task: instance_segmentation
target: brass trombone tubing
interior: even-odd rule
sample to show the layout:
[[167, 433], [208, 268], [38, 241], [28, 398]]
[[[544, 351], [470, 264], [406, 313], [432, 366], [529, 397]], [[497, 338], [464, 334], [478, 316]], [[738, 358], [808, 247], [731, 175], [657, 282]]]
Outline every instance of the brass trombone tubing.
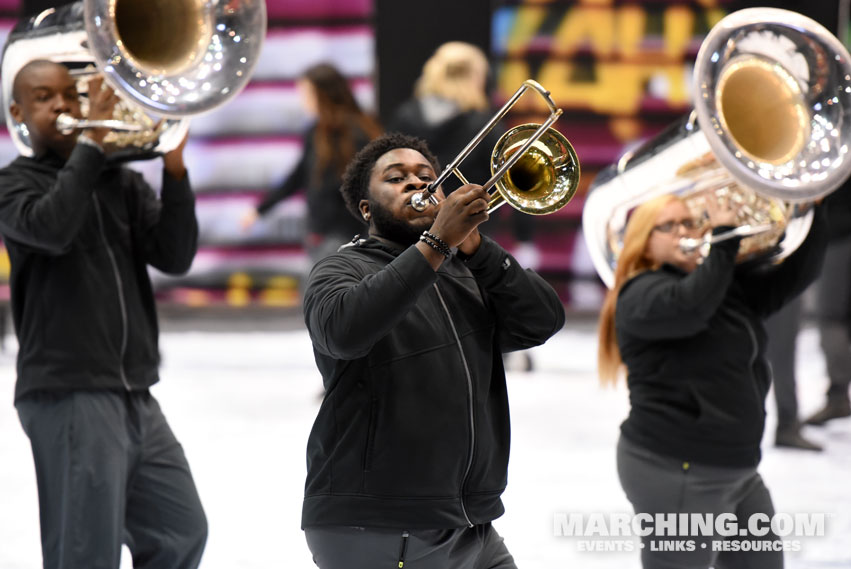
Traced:
[[[414, 194], [411, 199], [412, 206], [418, 211], [423, 211], [427, 206], [426, 200], [434, 205], [440, 203], [434, 195], [437, 188], [453, 173], [464, 184], [469, 183], [458, 168], [460, 165], [516, 103], [527, 90], [531, 89], [538, 93], [545, 101], [550, 111], [549, 117], [527, 140], [520, 149], [512, 154], [482, 187], [488, 192], [509, 169], [517, 163], [531, 146], [546, 133], [547, 129], [561, 116], [562, 110], [557, 107], [551, 97], [550, 92], [537, 82], [530, 79], [525, 81], [510, 98], [478, 133], [445, 168], [437, 178], [427, 186], [426, 191]], [[488, 213], [498, 208], [503, 202], [488, 208]], [[424, 198], [427, 190], [428, 197]]]

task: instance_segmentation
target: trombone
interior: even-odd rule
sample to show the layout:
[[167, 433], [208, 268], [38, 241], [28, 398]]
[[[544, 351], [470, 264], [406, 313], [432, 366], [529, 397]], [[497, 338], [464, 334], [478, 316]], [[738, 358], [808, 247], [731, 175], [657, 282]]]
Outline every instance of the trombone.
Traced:
[[568, 140], [552, 126], [562, 114], [562, 109], [557, 108], [548, 91], [534, 80], [526, 80], [503, 106], [426, 189], [413, 195], [411, 199], [411, 206], [418, 211], [424, 211], [429, 204], [436, 205], [440, 202], [433, 193], [453, 173], [464, 185], [469, 183], [459, 169], [460, 165], [516, 103], [525, 92], [530, 89], [540, 95], [548, 106], [550, 114], [542, 124], [528, 123], [514, 127], [504, 134], [495, 145], [491, 158], [491, 178], [481, 186], [491, 195], [487, 208], [488, 214], [507, 203], [521, 212], [536, 215], [545, 215], [561, 209], [572, 199], [578, 186], [580, 171], [579, 162], [574, 149]]

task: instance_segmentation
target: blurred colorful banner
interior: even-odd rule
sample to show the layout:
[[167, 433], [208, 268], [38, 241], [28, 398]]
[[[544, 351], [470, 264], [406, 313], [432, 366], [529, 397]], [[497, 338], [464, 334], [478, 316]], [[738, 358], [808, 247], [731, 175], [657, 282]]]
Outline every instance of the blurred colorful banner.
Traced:
[[[602, 290], [581, 240], [580, 224], [583, 199], [589, 185], [599, 170], [616, 161], [627, 148], [656, 134], [691, 108], [692, 65], [703, 38], [711, 27], [734, 7], [735, 2], [722, 0], [668, 1], [588, 0], [498, 0], [493, 15], [492, 54], [495, 65], [498, 102], [502, 103], [527, 79], [535, 79], [551, 92], [553, 99], [565, 112], [556, 126], [572, 143], [580, 160], [582, 175], [577, 197], [563, 211], [536, 219], [536, 243], [541, 253], [540, 271], [563, 287], [559, 293], [575, 308], [597, 309]], [[511, 112], [511, 123], [542, 122], [547, 113], [543, 99], [526, 94]]]
[[[240, 216], [286, 178], [301, 154], [300, 135], [308, 124], [294, 83], [307, 67], [322, 62], [334, 63], [350, 81], [362, 106], [373, 110], [374, 36], [371, 23], [372, 0], [266, 0], [269, 21], [264, 46], [250, 84], [234, 100], [208, 113], [192, 119], [186, 158], [195, 195], [201, 234], [200, 250], [188, 275], [176, 279], [151, 271], [160, 301], [195, 306], [249, 307], [254, 306], [291, 307], [299, 305], [301, 283], [309, 265], [302, 247], [304, 199], [299, 194], [283, 202], [247, 232], [240, 227]], [[20, 2], [0, 0], [0, 41], [4, 41], [17, 20]], [[161, 160], [132, 163], [156, 189], [160, 184]], [[12, 161], [17, 153], [6, 131], [4, 118], [0, 132], [0, 165]]]

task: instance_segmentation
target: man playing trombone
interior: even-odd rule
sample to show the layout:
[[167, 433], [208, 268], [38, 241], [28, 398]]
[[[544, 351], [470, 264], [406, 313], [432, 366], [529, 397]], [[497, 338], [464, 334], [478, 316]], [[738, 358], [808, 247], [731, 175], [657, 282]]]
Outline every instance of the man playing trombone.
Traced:
[[505, 488], [509, 451], [509, 413], [501, 353], [540, 345], [564, 326], [564, 309], [554, 290], [532, 271], [524, 271], [505, 250], [477, 230], [488, 217], [488, 195], [479, 185], [466, 184], [444, 199], [439, 187], [435, 195], [444, 201], [419, 211], [411, 205], [411, 197], [437, 178], [438, 163], [422, 140], [391, 133], [373, 141], [349, 164], [341, 190], [351, 212], [369, 223], [369, 234], [319, 262], [311, 273], [304, 297], [305, 318], [326, 392], [307, 444], [308, 468], [302, 522], [316, 564], [323, 569], [361, 569], [411, 565], [420, 569], [472, 567], [510, 569], [516, 564], [490, 522], [504, 513], [500, 496]]

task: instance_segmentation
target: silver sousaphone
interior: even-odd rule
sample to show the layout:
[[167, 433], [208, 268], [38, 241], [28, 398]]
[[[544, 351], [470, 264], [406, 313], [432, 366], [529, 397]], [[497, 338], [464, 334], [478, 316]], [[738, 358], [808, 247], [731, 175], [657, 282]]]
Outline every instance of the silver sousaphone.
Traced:
[[[848, 51], [834, 35], [811, 19], [794, 12], [770, 8], [755, 8], [733, 12], [714, 26], [700, 47], [693, 74], [694, 110], [682, 120], [599, 174], [592, 184], [583, 211], [583, 234], [595, 268], [607, 286], [612, 287], [628, 214], [636, 206], [661, 194], [674, 193], [683, 198], [697, 219], [704, 217], [704, 202], [711, 193], [735, 206], [739, 227], [728, 236], [743, 235], [738, 261], [753, 260], [775, 262], [793, 252], [805, 238], [812, 222], [810, 203], [836, 190], [851, 173], [851, 60]], [[700, 246], [705, 252], [712, 240], [707, 233], [699, 242], [681, 241], [684, 250]]]
[[[82, 79], [99, 72], [120, 97], [113, 120], [97, 124], [63, 114], [57, 122], [57, 128], [68, 131], [93, 126], [104, 126], [112, 130], [105, 141], [114, 157], [129, 159], [145, 158], [169, 151], [181, 142], [188, 127], [188, 117], [210, 110], [230, 100], [248, 83], [264, 40], [266, 27], [266, 9], [264, 0], [85, 0], [49, 10], [19, 24], [11, 33], [4, 48], [2, 63], [2, 93], [8, 129], [19, 151], [26, 156], [32, 153], [25, 125], [16, 122], [8, 112], [14, 78], [22, 67], [33, 60], [46, 59], [67, 65], [72, 74]], [[86, 81], [80, 81], [81, 94], [85, 92]], [[82, 107], [85, 115], [87, 101], [84, 96]]]

